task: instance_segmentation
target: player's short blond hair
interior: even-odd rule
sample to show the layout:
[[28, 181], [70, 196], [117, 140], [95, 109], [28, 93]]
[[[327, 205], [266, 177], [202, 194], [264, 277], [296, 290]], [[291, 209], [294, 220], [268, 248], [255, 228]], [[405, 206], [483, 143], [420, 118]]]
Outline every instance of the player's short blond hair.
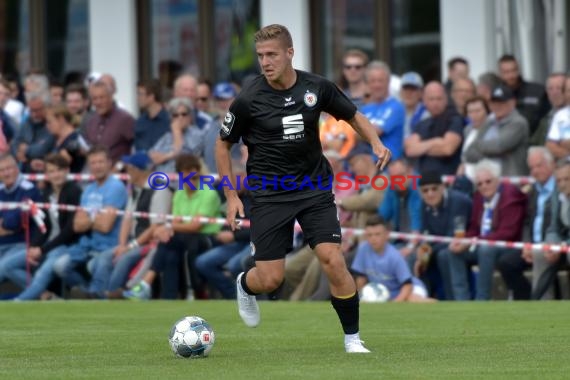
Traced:
[[287, 48], [293, 47], [293, 43], [291, 35], [289, 31], [285, 26], [277, 24], [273, 24], [264, 27], [255, 33], [254, 40], [255, 43], [268, 41], [277, 39], [284, 43]]

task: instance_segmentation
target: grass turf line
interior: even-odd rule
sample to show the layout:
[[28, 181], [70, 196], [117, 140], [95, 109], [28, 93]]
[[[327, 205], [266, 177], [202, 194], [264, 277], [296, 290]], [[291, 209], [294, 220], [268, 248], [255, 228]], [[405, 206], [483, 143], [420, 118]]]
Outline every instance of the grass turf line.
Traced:
[[[343, 350], [343, 338], [336, 314], [328, 302], [301, 303], [275, 302], [261, 302], [262, 322], [256, 330], [245, 327], [237, 315], [236, 303], [223, 301], [191, 302], [118, 302], [75, 301], [67, 302], [5, 303], [0, 305], [0, 375], [6, 379], [108, 379], [112, 378], [129, 379], [193, 379], [363, 379], [496, 378], [567, 378], [569, 372], [568, 349], [570, 302], [499, 303], [442, 303], [430, 305], [392, 304], [361, 305], [361, 336], [373, 353], [366, 355], [346, 355]], [[210, 357], [196, 360], [174, 358], [166, 340], [171, 325], [184, 315], [197, 315], [206, 319], [215, 329], [216, 341]]]

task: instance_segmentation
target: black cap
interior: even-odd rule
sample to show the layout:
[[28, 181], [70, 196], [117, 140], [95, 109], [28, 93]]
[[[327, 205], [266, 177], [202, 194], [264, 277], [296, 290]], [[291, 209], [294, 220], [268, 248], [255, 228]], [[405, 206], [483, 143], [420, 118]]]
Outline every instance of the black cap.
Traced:
[[491, 101], [505, 102], [514, 98], [514, 95], [511, 89], [507, 86], [503, 84], [499, 84], [501, 85], [495, 87], [492, 91], [491, 96]]
[[438, 185], [443, 183], [442, 179], [442, 175], [440, 173], [433, 171], [427, 171], [423, 173], [421, 173], [421, 177], [419, 180], [419, 186], [427, 185], [436, 184]]
[[371, 156], [372, 154], [372, 150], [370, 145], [366, 143], [362, 142], [358, 142], [348, 154], [346, 158], [347, 161], [349, 161], [353, 158], [358, 155], [367, 155]]

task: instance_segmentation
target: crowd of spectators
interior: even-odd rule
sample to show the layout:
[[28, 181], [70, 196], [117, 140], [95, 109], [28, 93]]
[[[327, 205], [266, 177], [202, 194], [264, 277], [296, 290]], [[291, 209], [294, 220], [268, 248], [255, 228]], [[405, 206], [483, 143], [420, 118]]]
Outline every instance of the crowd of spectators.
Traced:
[[[343, 236], [342, 248], [360, 289], [368, 282], [387, 282], [393, 301], [491, 300], [499, 272], [512, 299], [549, 299], [559, 296], [557, 275], [567, 264], [565, 255], [553, 250], [521, 250], [458, 242], [428, 244], [416, 239], [387, 240], [390, 231], [481, 239], [567, 244], [570, 232], [570, 76], [552, 72], [544, 85], [522, 79], [516, 58], [507, 54], [498, 60], [496, 69], [472, 80], [468, 61], [458, 56], [448, 62], [448, 81], [426, 83], [418, 72], [403, 72], [395, 89], [391, 68], [383, 61], [370, 61], [366, 53], [352, 48], [342, 57], [342, 81], [337, 84], [376, 128], [381, 139], [394, 155], [385, 173], [378, 172], [372, 152], [348, 124], [323, 113], [319, 134], [323, 151], [334, 172], [372, 178], [379, 173], [393, 178], [418, 174], [421, 179], [409, 179], [401, 186], [382, 190], [370, 183], [342, 190], [334, 186], [341, 225], [349, 231]], [[152, 172], [215, 173], [214, 145], [224, 116], [240, 90], [238, 83], [216, 83], [185, 74], [176, 79], [170, 100], [165, 98], [159, 80], [139, 80], [136, 89], [139, 115], [131, 115], [116, 98], [116, 82], [111, 74], [94, 74], [77, 83], [63, 85], [36, 71], [26, 76], [21, 89], [18, 83], [0, 78], [0, 202], [36, 201], [54, 205], [44, 211], [47, 233], [18, 210], [0, 210], [0, 282], [9, 281], [17, 288], [15, 300], [50, 299], [62, 297], [99, 299], [110, 298], [235, 298], [234, 277], [251, 263], [248, 228], [233, 232], [218, 224], [160, 218], [135, 218], [117, 211], [140, 211], [160, 215], [222, 217], [224, 213], [224, 192], [173, 183], [166, 190], [152, 190], [147, 179]], [[300, 232], [286, 260], [286, 282], [271, 298], [324, 300], [330, 297], [327, 282], [311, 249], [304, 242]], [[236, 173], [244, 173], [248, 150], [242, 142], [231, 151]], [[87, 184], [67, 180], [68, 173], [90, 173], [94, 179]], [[521, 187], [504, 179], [528, 175], [534, 180]], [[45, 173], [46, 180], [33, 182], [22, 174]], [[57, 204], [82, 206], [77, 212], [58, 210]], [[249, 213], [249, 196], [245, 188], [240, 195]], [[129, 174], [126, 184], [113, 175], [122, 171]], [[442, 182], [443, 175], [454, 176], [452, 184]], [[361, 237], [349, 232], [352, 228], [365, 230]]]

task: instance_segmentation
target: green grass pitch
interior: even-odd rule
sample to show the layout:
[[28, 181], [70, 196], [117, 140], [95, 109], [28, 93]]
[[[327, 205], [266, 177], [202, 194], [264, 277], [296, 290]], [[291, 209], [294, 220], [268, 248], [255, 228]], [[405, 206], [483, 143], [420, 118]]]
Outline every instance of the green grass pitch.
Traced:
[[[244, 326], [238, 316], [235, 303], [223, 301], [183, 301], [121, 302], [70, 301], [66, 302], [0, 303], [0, 378], [5, 379], [326, 379], [445, 379], [506, 378], [566, 379], [570, 378], [570, 302], [500, 303], [445, 303], [420, 305], [406, 304], [361, 304], [361, 335], [372, 355], [344, 354], [343, 338], [336, 314], [328, 302], [301, 303], [279, 302], [261, 302], [262, 322], [258, 328], [251, 329]], [[209, 358], [203, 359], [178, 359], [171, 353], [167, 340], [171, 325], [184, 315], [198, 315], [210, 322], [216, 333], [216, 343]]]

